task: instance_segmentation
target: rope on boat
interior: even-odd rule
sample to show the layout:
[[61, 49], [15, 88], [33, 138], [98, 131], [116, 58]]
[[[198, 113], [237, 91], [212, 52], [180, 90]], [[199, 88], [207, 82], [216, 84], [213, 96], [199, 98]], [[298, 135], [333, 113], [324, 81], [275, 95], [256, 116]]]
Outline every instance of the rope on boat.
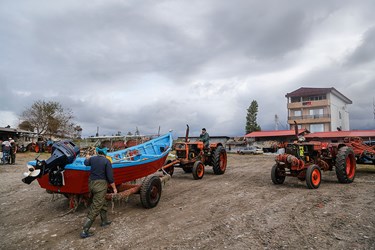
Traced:
[[114, 202], [113, 197], [112, 195], [111, 204], [111, 210], [113, 214], [114, 211]]
[[165, 186], [167, 182], [171, 179], [171, 175], [167, 173], [163, 168], [162, 170], [165, 175], [161, 176], [160, 177], [161, 183]]
[[121, 203], [123, 202], [127, 203], [129, 199], [129, 196], [131, 195], [123, 195], [118, 193], [116, 194], [111, 194], [111, 209], [113, 213], [114, 210], [115, 202]]
[[65, 217], [63, 216], [67, 215], [71, 213], [74, 213], [76, 209], [77, 208], [73, 208], [69, 209], [66, 213], [64, 213], [58, 217]]
[[123, 191], [121, 191], [116, 194], [112, 193], [110, 193], [106, 195], [106, 199], [111, 201], [112, 209], [113, 212], [115, 202], [119, 202], [119, 203], [123, 202], [127, 203], [129, 199], [130, 194], [131, 195], [139, 192], [141, 185], [137, 185], [133, 184], [132, 186], [131, 184]]
[[[134, 194], [139, 193], [142, 186], [141, 184], [136, 184], [136, 182], [132, 180], [131, 184], [123, 184], [125, 189], [124, 191], [121, 191], [115, 194], [113, 193], [108, 193], [107, 192], [106, 199], [111, 201], [111, 205], [112, 213], [114, 210], [115, 202], [123, 202], [127, 203], [129, 199], [130, 195]], [[171, 180], [171, 175], [170, 175], [163, 169], [162, 169], [165, 174], [166, 175], [160, 176], [159, 176], [161, 183], [165, 185], [167, 181]]]

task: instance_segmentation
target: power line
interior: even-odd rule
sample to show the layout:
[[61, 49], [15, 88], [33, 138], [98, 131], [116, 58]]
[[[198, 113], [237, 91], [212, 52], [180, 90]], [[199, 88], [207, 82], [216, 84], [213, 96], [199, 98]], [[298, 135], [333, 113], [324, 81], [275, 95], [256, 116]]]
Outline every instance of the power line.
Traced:
[[280, 121], [280, 119], [276, 113], [274, 118], [275, 120], [275, 130], [279, 130], [280, 126], [282, 129], [287, 129], [287, 122], [285, 126], [284, 123]]

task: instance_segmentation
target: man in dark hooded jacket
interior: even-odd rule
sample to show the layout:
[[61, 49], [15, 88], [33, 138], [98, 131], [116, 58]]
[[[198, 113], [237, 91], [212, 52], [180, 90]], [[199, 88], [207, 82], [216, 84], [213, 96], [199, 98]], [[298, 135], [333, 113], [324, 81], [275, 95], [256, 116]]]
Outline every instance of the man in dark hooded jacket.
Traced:
[[83, 230], [80, 234], [81, 238], [85, 238], [89, 237], [93, 235], [89, 230], [93, 223], [96, 217], [100, 214], [101, 220], [101, 226], [103, 227], [111, 224], [111, 221], [108, 221], [107, 216], [107, 201], [104, 199], [107, 192], [108, 183], [111, 187], [116, 195], [117, 191], [114, 181], [113, 176], [112, 164], [106, 157], [107, 150], [105, 149], [96, 148], [97, 155], [91, 157], [87, 154], [84, 164], [87, 166], [91, 166], [89, 181], [89, 189], [93, 197], [88, 214], [83, 226]]

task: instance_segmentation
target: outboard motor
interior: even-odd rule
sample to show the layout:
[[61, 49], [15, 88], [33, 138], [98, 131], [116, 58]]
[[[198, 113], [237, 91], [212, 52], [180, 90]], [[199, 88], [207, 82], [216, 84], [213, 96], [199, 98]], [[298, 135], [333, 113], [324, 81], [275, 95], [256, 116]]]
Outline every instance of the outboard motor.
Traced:
[[48, 173], [49, 173], [49, 180], [52, 185], [62, 186], [63, 184], [62, 172], [67, 164], [73, 163], [75, 159], [80, 152], [79, 148], [72, 142], [67, 140], [63, 140], [53, 144], [52, 147], [51, 157], [46, 160], [39, 161], [37, 158], [35, 166], [28, 165], [28, 172], [24, 173], [25, 178], [21, 179], [24, 183], [29, 184], [37, 178], [39, 178]]

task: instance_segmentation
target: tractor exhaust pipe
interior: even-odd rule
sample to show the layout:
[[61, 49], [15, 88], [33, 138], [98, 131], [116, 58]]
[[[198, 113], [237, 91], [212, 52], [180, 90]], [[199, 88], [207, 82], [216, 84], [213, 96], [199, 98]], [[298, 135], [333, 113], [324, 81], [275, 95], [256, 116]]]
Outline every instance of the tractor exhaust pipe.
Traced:
[[298, 132], [298, 125], [296, 121], [294, 121], [294, 125], [295, 123], [294, 127], [295, 131], [295, 134], [298, 140], [299, 137], [298, 136], [299, 133]]
[[187, 126], [186, 130], [185, 141], [186, 142], [188, 142], [189, 134], [189, 126], [187, 123], [186, 127]]

